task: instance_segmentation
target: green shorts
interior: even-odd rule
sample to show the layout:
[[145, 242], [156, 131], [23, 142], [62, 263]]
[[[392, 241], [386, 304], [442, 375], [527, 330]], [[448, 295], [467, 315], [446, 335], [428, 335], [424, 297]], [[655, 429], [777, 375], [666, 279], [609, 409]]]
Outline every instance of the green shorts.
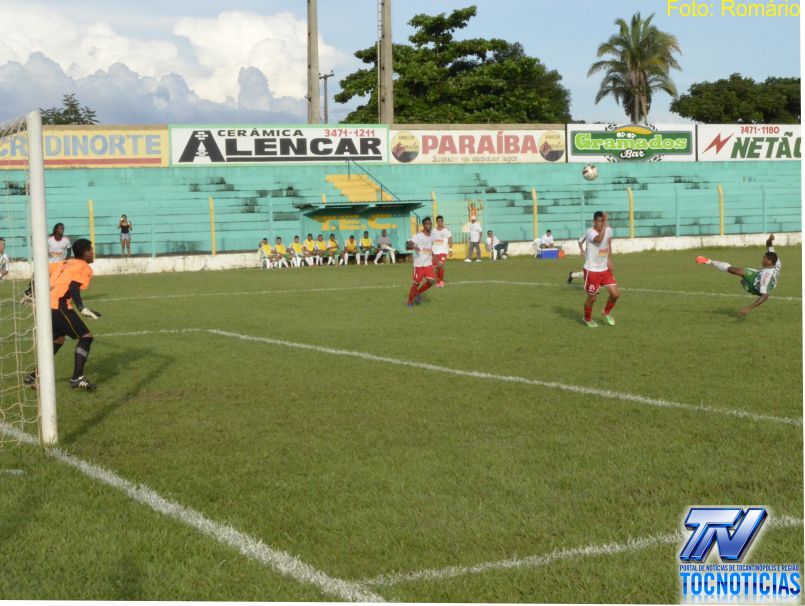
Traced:
[[741, 284], [744, 290], [753, 295], [760, 296], [760, 293], [756, 290], [755, 283], [757, 277], [760, 272], [756, 270], [748, 268], [744, 268], [743, 271], [744, 274], [742, 278]]

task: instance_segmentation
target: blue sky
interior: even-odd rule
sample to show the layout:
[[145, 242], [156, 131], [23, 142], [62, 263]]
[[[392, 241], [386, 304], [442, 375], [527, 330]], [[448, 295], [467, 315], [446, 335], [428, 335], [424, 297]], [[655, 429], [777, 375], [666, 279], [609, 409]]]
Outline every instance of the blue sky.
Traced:
[[[182, 122], [203, 121], [304, 120], [304, 25], [307, 3], [303, 0], [174, 0], [170, 2], [150, 0], [109, 2], [97, 0], [0, 0], [0, 96], [17, 102], [0, 111], [21, 113], [31, 106], [55, 106], [63, 92], [77, 92], [82, 102], [96, 108], [104, 122]], [[594, 105], [598, 79], [585, 76], [598, 44], [614, 32], [614, 20], [640, 11], [645, 14], [655, 13], [655, 24], [679, 38], [683, 71], [672, 73], [679, 90], [684, 92], [693, 82], [717, 79], [736, 72], [762, 80], [769, 76], [800, 75], [799, 18], [680, 17], [667, 15], [667, 2], [656, 0], [571, 0], [561, 3], [538, 0], [396, 0], [393, 7], [394, 40], [403, 42], [412, 31], [406, 22], [415, 14], [445, 12], [475, 3], [479, 13], [462, 35], [469, 37], [498, 37], [522, 43], [528, 53], [560, 73], [572, 96], [571, 114], [578, 119], [624, 121], [624, 113], [610, 99]], [[351, 53], [374, 43], [376, 27], [376, 0], [319, 0], [319, 31], [323, 43], [321, 68], [335, 70], [330, 92], [337, 90], [337, 80], [359, 66]], [[656, 97], [650, 118], [655, 122], [681, 121], [668, 110], [669, 97]], [[350, 109], [330, 102], [330, 118], [339, 119]], [[41, 32], [45, 19], [52, 30]]]

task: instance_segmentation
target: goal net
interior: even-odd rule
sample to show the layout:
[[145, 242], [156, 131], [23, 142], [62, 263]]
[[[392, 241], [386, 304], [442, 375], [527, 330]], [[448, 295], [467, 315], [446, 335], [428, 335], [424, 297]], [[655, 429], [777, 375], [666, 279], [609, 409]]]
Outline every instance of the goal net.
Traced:
[[55, 391], [47, 250], [41, 119], [37, 111], [26, 116], [0, 124], [0, 364], [0, 447], [19, 441], [20, 432], [37, 433], [43, 446], [57, 443]]

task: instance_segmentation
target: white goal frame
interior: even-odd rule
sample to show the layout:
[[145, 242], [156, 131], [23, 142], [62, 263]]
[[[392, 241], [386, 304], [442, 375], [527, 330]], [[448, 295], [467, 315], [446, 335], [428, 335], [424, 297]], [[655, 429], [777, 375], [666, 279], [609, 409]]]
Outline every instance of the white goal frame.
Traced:
[[37, 387], [37, 408], [39, 441], [42, 446], [55, 446], [58, 441], [52, 319], [50, 304], [49, 263], [47, 245], [47, 225], [42, 124], [40, 113], [34, 110], [21, 118], [0, 124], [0, 136], [24, 132], [27, 140], [28, 203], [29, 231], [32, 265], [32, 282], [34, 298], [34, 310]]
[[37, 110], [27, 114], [25, 118], [27, 134], [31, 229], [31, 235], [36, 331], [36, 353], [38, 380], [38, 422], [40, 443], [44, 446], [52, 446], [58, 443], [58, 436], [52, 322], [50, 303], [50, 284], [48, 267], [46, 198], [45, 193], [43, 140], [41, 116]]

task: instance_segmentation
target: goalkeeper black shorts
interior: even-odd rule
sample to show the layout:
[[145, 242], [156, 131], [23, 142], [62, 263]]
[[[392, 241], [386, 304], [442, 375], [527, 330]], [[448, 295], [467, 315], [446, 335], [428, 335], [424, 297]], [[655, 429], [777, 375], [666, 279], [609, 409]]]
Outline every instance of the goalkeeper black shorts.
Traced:
[[79, 315], [74, 309], [52, 309], [52, 327], [54, 340], [60, 337], [66, 336], [72, 339], [77, 339], [91, 332]]

